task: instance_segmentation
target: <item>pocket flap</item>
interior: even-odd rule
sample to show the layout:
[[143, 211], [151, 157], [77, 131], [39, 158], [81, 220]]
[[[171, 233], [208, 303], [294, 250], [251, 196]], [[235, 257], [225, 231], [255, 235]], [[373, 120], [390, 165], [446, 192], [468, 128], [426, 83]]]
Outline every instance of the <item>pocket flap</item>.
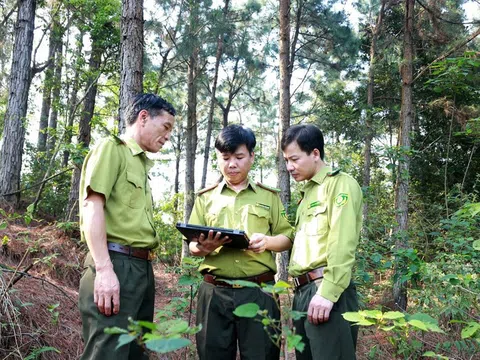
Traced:
[[133, 172], [129, 171], [127, 171], [127, 181], [128, 181], [133, 184], [138, 188], [143, 188], [144, 186], [144, 182], [142, 178], [137, 174]]
[[269, 218], [269, 210], [266, 209], [260, 206], [250, 206], [248, 210], [249, 213], [255, 215], [259, 217]]
[[317, 216], [317, 215], [325, 213], [327, 209], [327, 205], [325, 204], [321, 204], [323, 205], [320, 205], [310, 209], [307, 215], [308, 216]]

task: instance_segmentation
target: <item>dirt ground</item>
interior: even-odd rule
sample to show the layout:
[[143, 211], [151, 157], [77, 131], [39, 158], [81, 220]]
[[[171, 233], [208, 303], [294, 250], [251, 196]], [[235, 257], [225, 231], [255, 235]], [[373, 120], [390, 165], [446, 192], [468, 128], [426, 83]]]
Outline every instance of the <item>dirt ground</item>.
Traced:
[[[26, 227], [20, 220], [10, 221], [8, 227], [0, 231], [1, 246], [0, 251], [0, 359], [22, 359], [46, 347], [58, 349], [60, 353], [49, 351], [41, 354], [40, 359], [78, 359], [82, 350], [81, 323], [77, 305], [78, 285], [81, 276], [83, 259], [85, 255], [85, 246], [79, 243], [78, 234], [71, 230], [61, 230], [56, 224], [33, 223]], [[376, 348], [374, 359], [393, 359], [390, 345], [386, 336], [361, 329], [357, 351], [357, 359], [362, 360], [372, 358], [369, 354]], [[173, 297], [178, 296], [177, 281], [180, 275], [169, 271], [168, 266], [160, 263], [154, 263], [156, 282], [156, 309], [162, 309]], [[151, 359], [187, 360], [196, 358], [194, 346], [190, 348], [163, 356], [152, 354]], [[294, 353], [290, 353], [282, 359], [295, 359]], [[22, 272], [28, 272], [27, 276], [20, 277]]]

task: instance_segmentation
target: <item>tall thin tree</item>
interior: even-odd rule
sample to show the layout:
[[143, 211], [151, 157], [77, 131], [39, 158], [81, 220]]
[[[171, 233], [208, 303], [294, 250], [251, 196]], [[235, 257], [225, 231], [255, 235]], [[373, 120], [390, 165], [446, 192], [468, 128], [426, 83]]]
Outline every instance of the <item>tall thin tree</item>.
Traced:
[[[396, 216], [397, 226], [394, 232], [396, 249], [398, 250], [407, 248], [409, 244], [408, 235], [409, 174], [410, 162], [410, 158], [409, 154], [411, 142], [410, 135], [414, 114], [412, 89], [414, 49], [413, 42], [414, 20], [414, 8], [415, 0], [405, 0], [404, 44], [403, 45], [403, 59], [400, 67], [400, 71], [402, 80], [402, 92], [400, 122], [400, 129], [398, 141], [401, 157], [398, 164], [398, 172], [396, 184], [395, 199]], [[393, 287], [393, 295], [395, 304], [402, 310], [406, 310], [407, 306], [407, 293], [406, 282], [402, 279], [402, 275], [405, 269], [400, 261], [397, 261], [397, 265], [395, 271], [395, 281]]]
[[15, 29], [15, 40], [12, 58], [13, 57], [10, 77], [8, 103], [5, 115], [5, 120], [3, 136], [3, 143], [0, 152], [0, 201], [4, 201], [16, 207], [21, 195], [17, 193], [20, 188], [20, 177], [21, 173], [23, 149], [25, 138], [26, 118], [29, 89], [31, 84], [31, 64], [36, 4], [36, 0], [20, 0], [19, 4], [16, 24]]
[[212, 83], [210, 106], [209, 111], [207, 123], [207, 130], [205, 142], [205, 147], [203, 169], [201, 183], [201, 188], [205, 188], [207, 174], [209, 157], [210, 153], [210, 147], [213, 124], [213, 120], [215, 104], [216, 100], [216, 92], [218, 77], [219, 68], [223, 51], [224, 34], [223, 27], [226, 23], [228, 16], [229, 0], [224, 1], [223, 15], [223, 19], [221, 29], [217, 37], [216, 61], [215, 62], [214, 75]]

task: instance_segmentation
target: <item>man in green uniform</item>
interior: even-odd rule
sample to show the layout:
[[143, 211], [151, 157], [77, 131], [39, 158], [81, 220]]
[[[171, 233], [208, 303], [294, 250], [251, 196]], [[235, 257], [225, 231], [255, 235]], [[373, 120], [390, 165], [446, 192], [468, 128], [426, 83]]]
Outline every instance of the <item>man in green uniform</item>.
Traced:
[[135, 360], [149, 358], [136, 343], [131, 343], [116, 351], [118, 335], [104, 334], [104, 328], [116, 326], [126, 329], [129, 317], [140, 320], [153, 321], [154, 301], [155, 290], [153, 273], [150, 261], [150, 251], [158, 245], [158, 238], [153, 225], [151, 190], [148, 181], [148, 172], [154, 163], [146, 157], [145, 152], [157, 153], [169, 138], [174, 125], [175, 111], [171, 104], [154, 94], [143, 94], [135, 97], [126, 114], [127, 130], [124, 140], [113, 136], [103, 141], [88, 154], [84, 162], [81, 177], [79, 202], [80, 208], [80, 223], [82, 240], [86, 241], [89, 251], [85, 261], [85, 271], [80, 282], [79, 297], [79, 306], [82, 318], [85, 349], [81, 359], [115, 360], [128, 359]]
[[228, 238], [218, 233], [191, 239], [189, 246], [192, 255], [206, 257], [198, 270], [205, 276], [199, 290], [197, 317], [197, 324], [202, 324], [202, 330], [197, 335], [197, 348], [200, 360], [236, 360], [237, 342], [242, 359], [247, 360], [279, 359], [279, 350], [271, 340], [258, 319], [237, 318], [233, 313], [236, 307], [246, 303], [257, 303], [261, 309], [268, 310], [269, 316], [280, 319], [280, 312], [272, 296], [258, 288], [238, 288], [220, 280], [227, 279], [245, 280], [259, 283], [273, 283], [276, 266], [272, 251], [282, 251], [290, 248], [293, 229], [288, 222], [277, 190], [253, 181], [247, 176], [254, 161], [255, 136], [251, 130], [238, 125], [230, 125], [223, 129], [216, 139], [215, 146], [217, 152], [218, 166], [224, 178], [222, 182], [199, 192], [190, 219], [191, 224], [244, 230], [250, 238], [249, 249], [241, 250], [228, 247]]
[[296, 231], [289, 268], [290, 275], [294, 277], [295, 292], [293, 310], [308, 312], [308, 317], [293, 322], [297, 332], [302, 336], [306, 346], [302, 353], [297, 351], [296, 356], [299, 360], [313, 359], [317, 360], [354, 359], [358, 328], [350, 325], [341, 315], [347, 311], [358, 311], [358, 306], [355, 286], [351, 281], [356, 249], [360, 234], [362, 218], [362, 192], [358, 184], [351, 176], [339, 171], [334, 171], [324, 163], [324, 144], [323, 135], [317, 127], [309, 124], [291, 126], [280, 141], [288, 171], [296, 181], [306, 181], [302, 190], [302, 199], [297, 210], [296, 219]]

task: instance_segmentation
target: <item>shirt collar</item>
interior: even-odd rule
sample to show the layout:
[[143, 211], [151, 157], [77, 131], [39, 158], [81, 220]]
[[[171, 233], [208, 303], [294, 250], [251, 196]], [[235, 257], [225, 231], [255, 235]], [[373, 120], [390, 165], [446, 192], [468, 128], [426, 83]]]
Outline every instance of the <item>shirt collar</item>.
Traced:
[[[228, 185], [225, 180], [224, 178], [219, 184], [217, 188], [218, 193], [220, 193], [223, 191], [224, 187], [228, 187]], [[246, 188], [251, 187], [254, 192], [256, 193], [257, 191], [257, 187], [256, 183], [249, 178], [248, 179], [248, 183]]]
[[148, 158], [145, 152], [132, 137], [127, 137], [126, 135], [123, 139], [127, 147], [128, 147], [134, 157], [135, 156], [139, 155], [144, 158], [146, 167], [147, 167], [147, 171], [151, 169], [154, 165], [154, 162]]
[[302, 190], [303, 193], [304, 191], [314, 183], [321, 185], [327, 176], [330, 171], [331, 173], [331, 167], [329, 166], [323, 166], [310, 180], [306, 182]]

